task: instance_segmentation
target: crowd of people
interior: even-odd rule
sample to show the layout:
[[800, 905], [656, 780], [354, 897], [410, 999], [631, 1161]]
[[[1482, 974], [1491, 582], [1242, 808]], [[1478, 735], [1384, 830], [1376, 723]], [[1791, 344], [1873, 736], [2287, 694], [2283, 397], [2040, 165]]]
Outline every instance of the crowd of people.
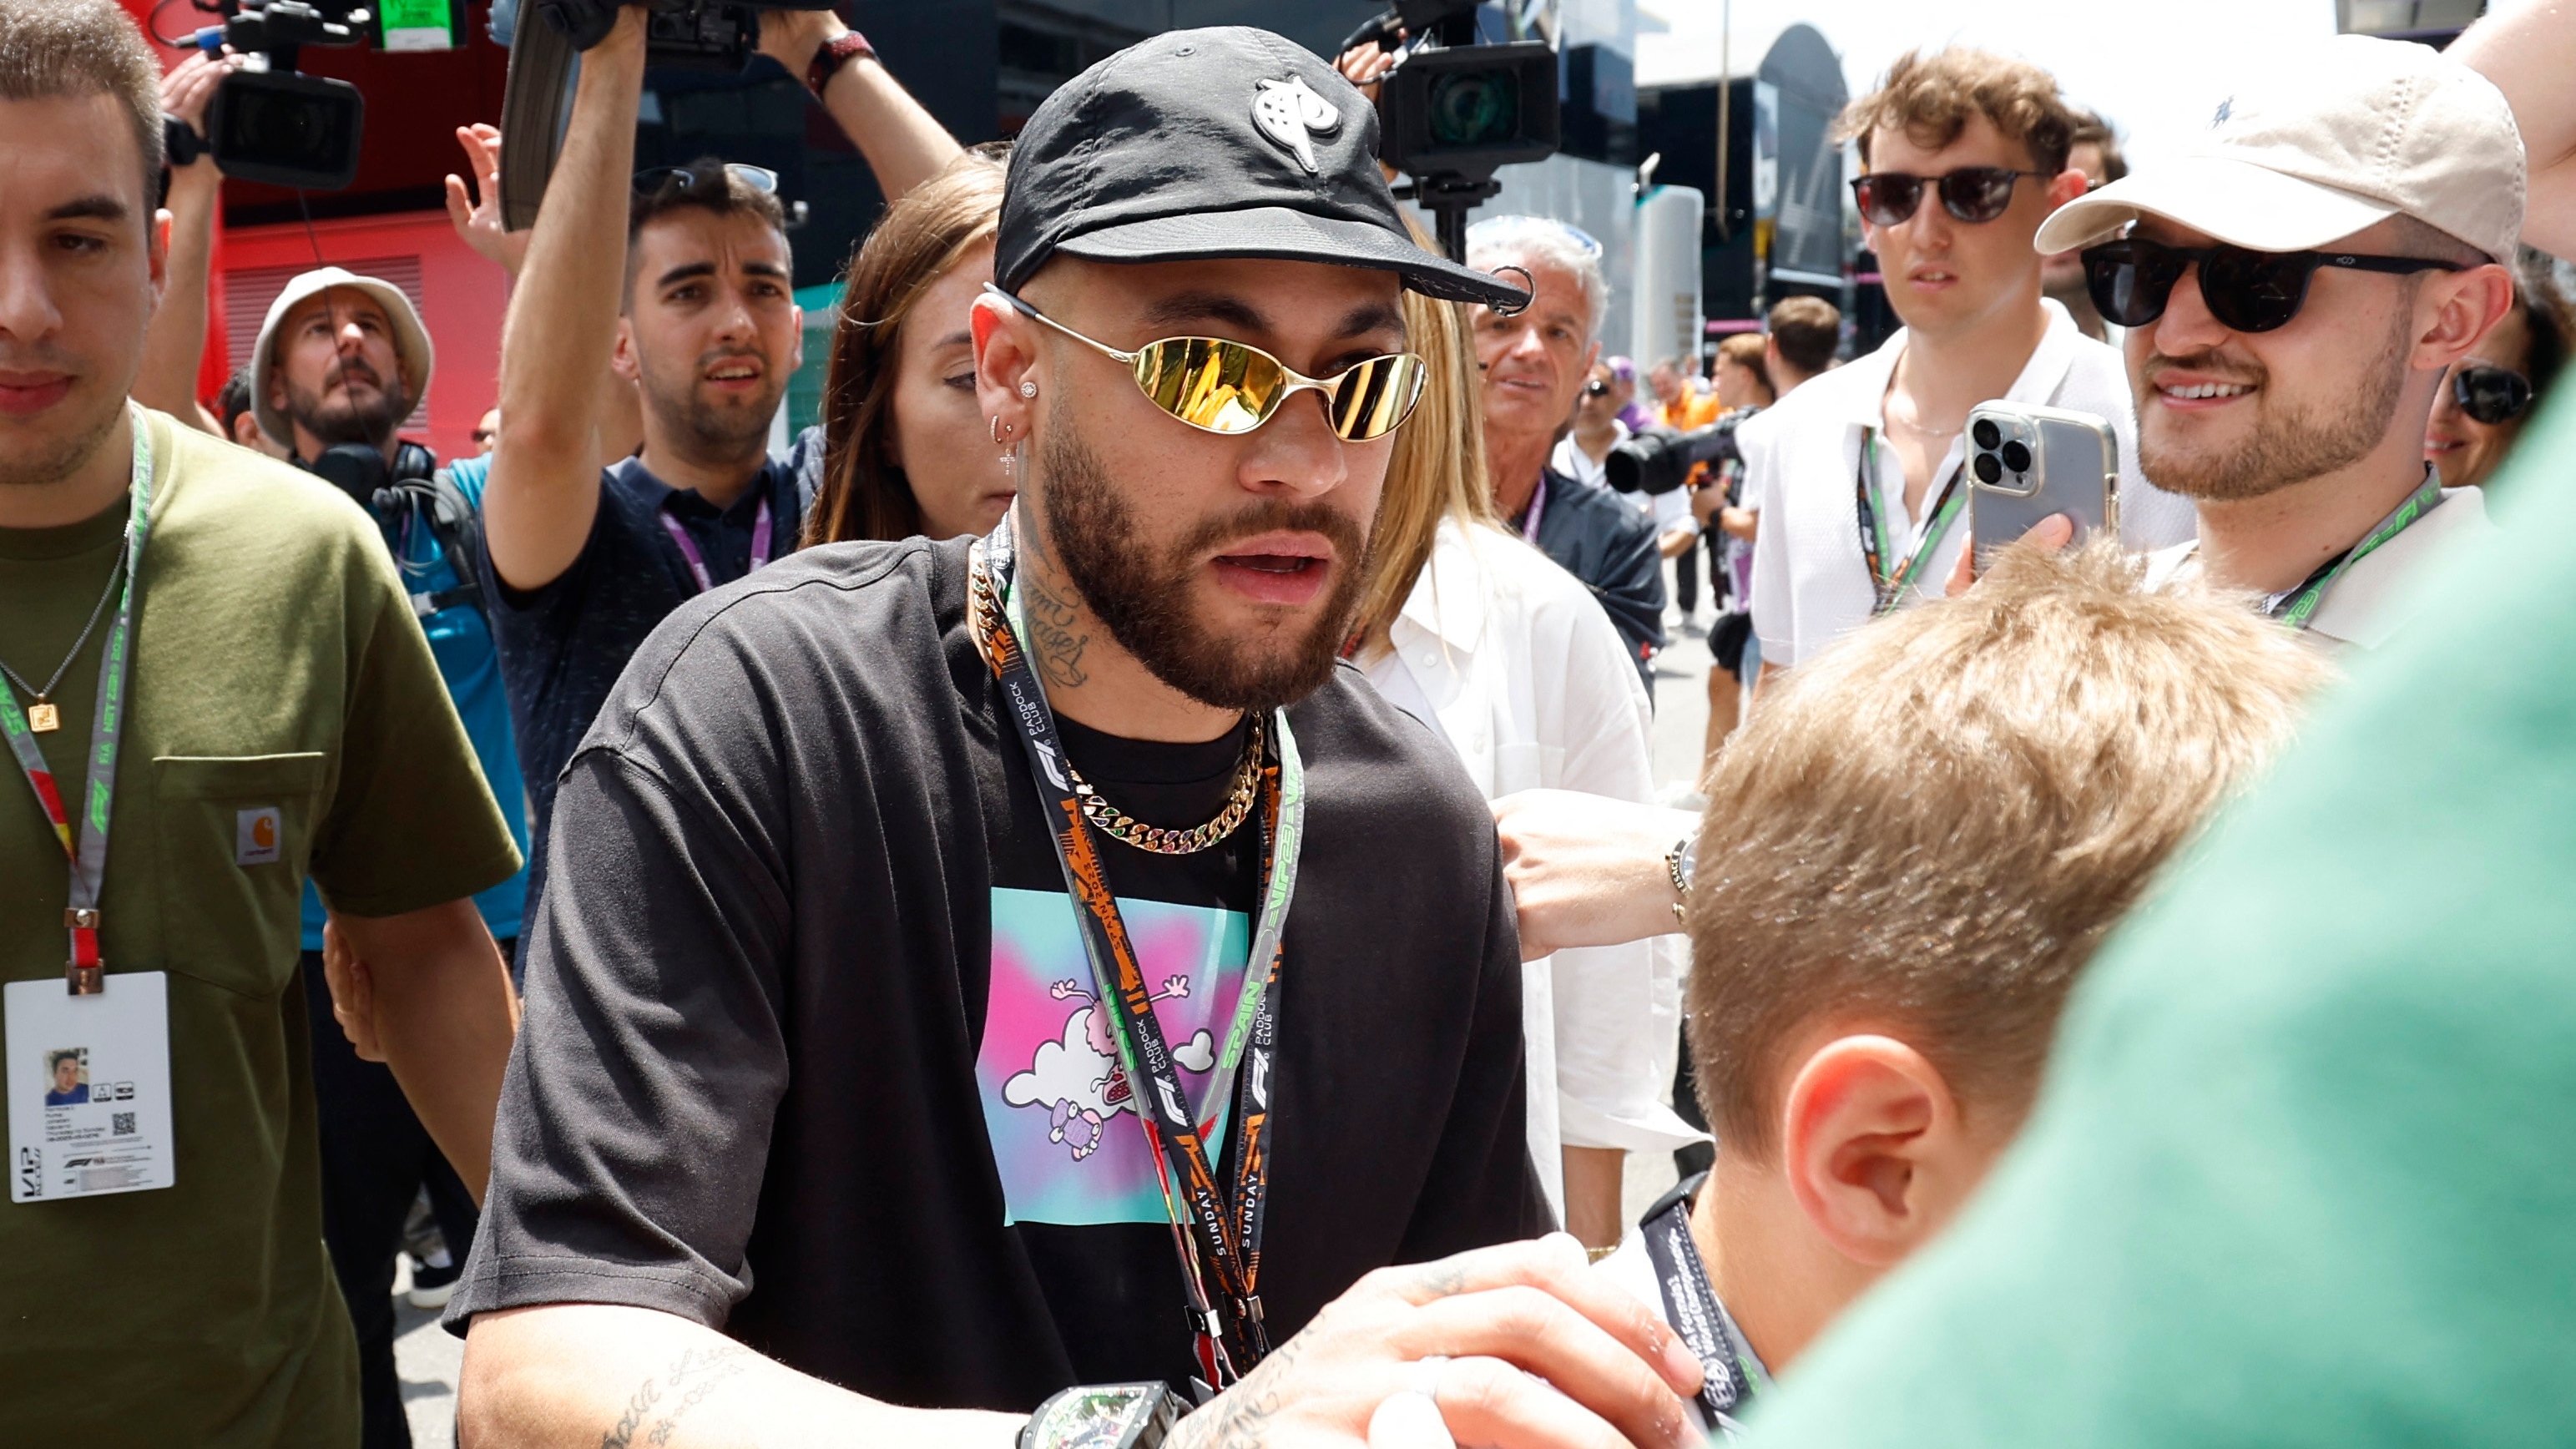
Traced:
[[[0, 731], [28, 788], [0, 790], [9, 1204], [0, 1210], [0, 1401], [21, 1433], [228, 1446], [410, 1442], [393, 1352], [398, 1257], [463, 1346], [464, 1444], [1499, 1445], [2344, 1441], [2538, 1437], [2570, 1408], [2548, 1349], [2570, 1328], [2562, 1024], [2568, 638], [2548, 569], [2570, 414], [2539, 415], [2571, 335], [2553, 252], [2576, 250], [2576, 28], [2542, 6], [2484, 19], [2451, 49], [2340, 37], [2228, 99], [2204, 136], [2140, 167], [2034, 63], [1958, 47], [1910, 52], [1839, 120], [1898, 333], [1854, 358], [1831, 303], [1791, 296], [1701, 359], [1603, 356], [1604, 248], [1561, 220], [1497, 215], [1444, 256], [1390, 194], [1368, 91], [1384, 68], [1242, 27], [1166, 33], [1103, 60], [1041, 104], [1013, 143], [960, 147], [832, 10], [768, 12], [759, 42], [860, 150], [891, 202], [846, 265], [827, 358], [807, 360], [777, 177], [723, 157], [637, 172], [648, 9], [629, 5], [584, 59], [534, 228], [501, 224], [499, 131], [465, 128], [450, 218], [512, 284], [497, 398], [457, 460], [402, 436], [436, 369], [436, 341], [399, 286], [325, 265], [290, 281], [220, 394], [199, 398], [218, 173], [164, 151], [240, 61], [201, 53], [165, 71], [115, 0], [0, 0]], [[2099, 418], [2116, 521], [1985, 540], [1972, 527], [1970, 409], [2001, 402]], [[1673, 614], [1711, 647], [1703, 810], [1665, 808], [1650, 772], [1656, 658]], [[1674, 487], [1634, 488], [1643, 443], [1723, 437]], [[1683, 1180], [1633, 1223], [1621, 1206], [1632, 1157], [1677, 1155]], [[789, 374], [824, 367], [821, 421], [771, 450]]]

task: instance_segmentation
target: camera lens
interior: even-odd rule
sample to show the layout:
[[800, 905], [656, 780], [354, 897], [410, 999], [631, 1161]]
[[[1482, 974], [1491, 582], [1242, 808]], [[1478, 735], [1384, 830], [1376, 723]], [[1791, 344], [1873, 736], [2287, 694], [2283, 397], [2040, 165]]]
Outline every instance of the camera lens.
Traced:
[[1980, 418], [1975, 424], [1972, 432], [1975, 443], [1978, 447], [1991, 450], [1999, 445], [2001, 434], [1997, 426], [1992, 420]]
[[2000, 454], [2004, 467], [2017, 474], [2028, 472], [2033, 460], [2028, 449], [2022, 442], [2016, 440], [2004, 443]]
[[1973, 467], [1978, 478], [1989, 485], [1996, 484], [2002, 475], [2003, 469], [1996, 455], [1992, 452], [1980, 451], [1974, 456]]
[[255, 91], [241, 98], [235, 129], [243, 150], [258, 158], [288, 164], [305, 160], [317, 151], [317, 133], [324, 123], [310, 103], [302, 97], [277, 95]]
[[1519, 125], [1517, 77], [1511, 70], [1446, 74], [1435, 80], [1430, 90], [1428, 124], [1435, 145], [1460, 147], [1501, 145], [1513, 140]]

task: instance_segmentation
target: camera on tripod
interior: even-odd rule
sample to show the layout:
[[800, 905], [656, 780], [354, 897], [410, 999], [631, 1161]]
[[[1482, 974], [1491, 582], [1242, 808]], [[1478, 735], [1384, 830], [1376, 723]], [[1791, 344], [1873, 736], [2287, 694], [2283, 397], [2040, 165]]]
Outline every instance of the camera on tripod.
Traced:
[[1435, 215], [1441, 248], [1454, 260], [1464, 261], [1466, 211], [1501, 192], [1493, 173], [1501, 166], [1541, 161], [1561, 148], [1558, 55], [1543, 41], [1478, 43], [1475, 0], [1400, 0], [1351, 35], [1342, 50], [1373, 42], [1385, 50], [1410, 47], [1384, 79], [1378, 102], [1381, 124], [1381, 160], [1410, 178], [1410, 196]]
[[303, 46], [350, 47], [368, 44], [375, 19], [369, 10], [349, 0], [223, 0], [224, 24], [197, 33], [199, 47], [213, 52], [220, 44], [253, 58], [254, 67], [228, 75], [217, 89], [207, 113], [206, 149], [226, 176], [290, 187], [323, 190], [345, 189], [356, 177], [365, 109], [363, 95], [349, 82], [301, 74], [295, 66]]

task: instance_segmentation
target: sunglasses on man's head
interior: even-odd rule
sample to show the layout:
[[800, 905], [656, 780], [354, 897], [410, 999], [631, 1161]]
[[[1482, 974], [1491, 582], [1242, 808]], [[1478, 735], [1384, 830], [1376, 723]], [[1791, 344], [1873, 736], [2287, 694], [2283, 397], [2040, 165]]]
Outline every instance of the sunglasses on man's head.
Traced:
[[2525, 411], [2533, 398], [2531, 383], [2523, 374], [2501, 366], [2480, 363], [2460, 367], [2451, 378], [2452, 398], [2461, 412], [2476, 422], [2492, 426], [2512, 421]]
[[2089, 294], [2104, 318], [2123, 327], [2142, 327], [2156, 322], [2166, 310], [2172, 290], [2187, 270], [2198, 267], [2200, 292], [2213, 318], [2234, 332], [2255, 333], [2278, 329], [2294, 319], [2304, 304], [2312, 277], [2320, 267], [2401, 275], [2428, 270], [2458, 271], [2461, 265], [2446, 260], [2311, 251], [2261, 252], [2224, 244], [2196, 248], [2176, 247], [2134, 236], [2081, 251]]
[[[684, 166], [660, 166], [637, 171], [632, 178], [633, 189], [638, 196], [650, 197], [669, 185], [682, 192], [691, 190], [703, 180], [712, 182], [713, 176], [705, 176]], [[774, 194], [778, 190], [779, 176], [774, 171], [744, 163], [726, 163], [722, 169], [723, 174], [757, 192]]]
[[1268, 422], [1294, 393], [1311, 389], [1324, 395], [1331, 430], [1345, 441], [1364, 442], [1388, 435], [1410, 417], [1427, 379], [1428, 365], [1418, 354], [1396, 353], [1367, 359], [1330, 378], [1311, 378], [1295, 372], [1270, 354], [1241, 342], [1212, 337], [1178, 336], [1148, 342], [1132, 353], [1112, 348], [1049, 318], [1022, 299], [988, 282], [984, 288], [1027, 316], [1129, 367], [1141, 391], [1159, 408], [1192, 427], [1222, 435], [1246, 434]]
[[1899, 172], [1871, 172], [1850, 182], [1861, 214], [1876, 226], [1893, 227], [1910, 219], [1919, 208], [1927, 185], [1936, 188], [1947, 214], [1964, 223], [1981, 224], [1997, 220], [2009, 208], [2017, 180], [2025, 176], [2045, 179], [2049, 173], [1983, 166], [1958, 168], [1934, 178]]

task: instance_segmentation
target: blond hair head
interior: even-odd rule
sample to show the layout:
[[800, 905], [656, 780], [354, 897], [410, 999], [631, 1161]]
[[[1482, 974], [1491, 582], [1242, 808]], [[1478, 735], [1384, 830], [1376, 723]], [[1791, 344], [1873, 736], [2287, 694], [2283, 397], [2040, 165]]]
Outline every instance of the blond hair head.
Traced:
[[1493, 524], [1495, 513], [1485, 463], [1479, 387], [1463, 307], [1407, 291], [1401, 298], [1410, 349], [1426, 359], [1428, 376], [1414, 413], [1396, 433], [1372, 539], [1372, 565], [1352, 634], [1364, 654], [1388, 646], [1388, 633], [1430, 557], [1441, 520], [1454, 517], [1464, 524]]
[[2176, 848], [2290, 736], [2304, 700], [2332, 670], [2317, 651], [2232, 598], [2145, 592], [2139, 563], [2105, 540], [2066, 556], [2009, 548], [1973, 591], [1873, 623], [1789, 674], [1712, 765], [1688, 921], [1695, 961], [1688, 987], [1690, 1045], [1704, 1108], [1730, 1150], [1762, 1154], [1777, 1141], [1775, 1084], [1797, 1042], [1826, 1022], [1901, 1036], [1937, 1066], [1968, 1113], [2012, 1124], [2026, 1106], [2071, 979]]

